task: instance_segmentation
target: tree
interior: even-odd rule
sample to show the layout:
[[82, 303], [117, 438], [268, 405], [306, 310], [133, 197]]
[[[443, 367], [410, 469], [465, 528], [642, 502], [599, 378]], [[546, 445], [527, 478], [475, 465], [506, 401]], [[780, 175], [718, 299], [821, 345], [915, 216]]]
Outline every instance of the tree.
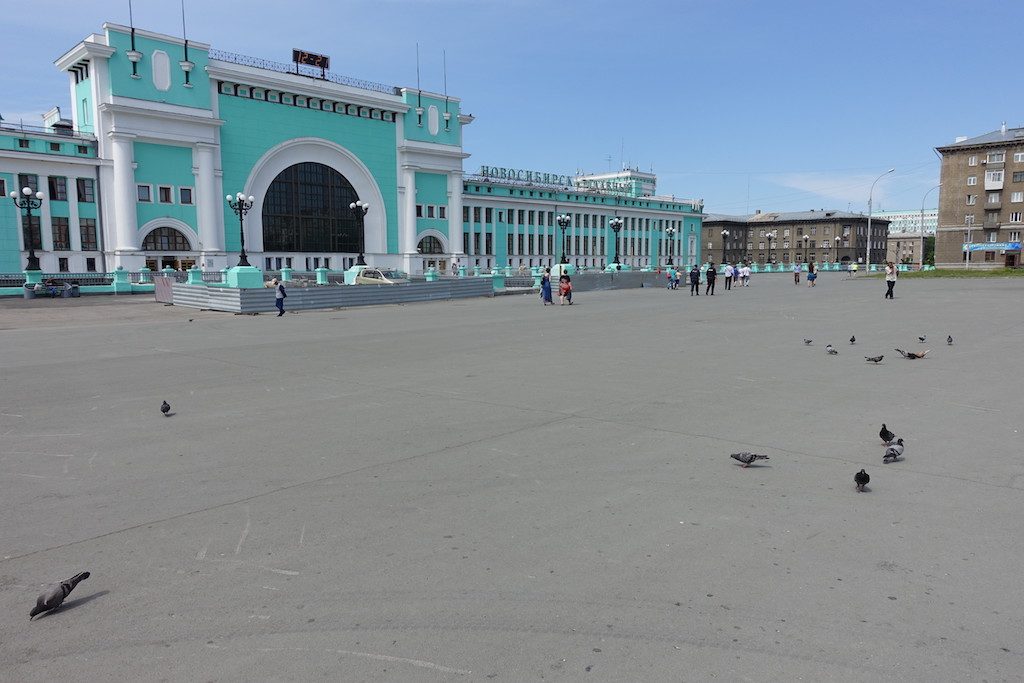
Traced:
[[935, 235], [924, 237], [923, 258], [923, 263], [934, 266], [935, 244]]

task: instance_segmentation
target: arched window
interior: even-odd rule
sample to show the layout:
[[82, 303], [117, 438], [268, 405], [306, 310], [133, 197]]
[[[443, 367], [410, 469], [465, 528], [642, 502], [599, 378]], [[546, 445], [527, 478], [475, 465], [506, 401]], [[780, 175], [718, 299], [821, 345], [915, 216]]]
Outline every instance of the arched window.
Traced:
[[179, 231], [170, 227], [159, 227], [150, 232], [143, 241], [142, 246], [142, 251], [160, 251], [164, 252], [171, 251], [176, 252], [193, 250], [187, 238]]
[[328, 166], [313, 162], [305, 162], [288, 167], [278, 175], [268, 189], [263, 205], [263, 223], [264, 251], [297, 252], [360, 253], [364, 250], [364, 237], [349, 206], [359, 198], [355, 190], [345, 177]]
[[418, 251], [422, 254], [443, 254], [444, 252], [443, 246], [440, 240], [436, 237], [432, 235], [427, 235], [418, 243]]

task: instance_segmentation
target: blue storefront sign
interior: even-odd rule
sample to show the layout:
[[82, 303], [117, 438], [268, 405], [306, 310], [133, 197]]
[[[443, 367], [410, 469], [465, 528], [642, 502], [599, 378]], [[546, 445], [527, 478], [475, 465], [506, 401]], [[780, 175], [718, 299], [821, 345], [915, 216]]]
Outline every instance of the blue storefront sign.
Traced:
[[1021, 242], [988, 242], [984, 243], [964, 243], [962, 251], [1021, 251]]

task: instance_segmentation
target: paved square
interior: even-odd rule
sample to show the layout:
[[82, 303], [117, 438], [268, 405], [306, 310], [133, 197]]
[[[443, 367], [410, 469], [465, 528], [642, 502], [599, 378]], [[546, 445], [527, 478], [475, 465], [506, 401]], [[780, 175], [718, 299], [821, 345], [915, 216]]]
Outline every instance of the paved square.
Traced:
[[[252, 317], [199, 312], [130, 299], [0, 302], [0, 680], [86, 680], [1018, 680], [1024, 667], [1021, 420], [1020, 371], [1022, 280], [901, 280], [895, 301], [883, 301], [884, 283], [825, 273], [813, 291], [782, 275], [753, 277], [751, 288], [700, 298], [660, 289], [581, 293], [573, 307], [543, 307], [536, 296]], [[41, 583], [92, 571], [60, 610], [28, 622]], [[906, 460], [884, 466], [877, 432], [882, 421], [907, 440]], [[769, 454], [766, 465], [742, 470], [727, 454], [743, 449]], [[872, 477], [868, 493], [856, 493], [852, 475], [864, 466]], [[901, 360], [893, 348], [932, 349], [924, 361]], [[157, 409], [165, 398], [176, 414], [165, 419]], [[887, 357], [876, 367], [862, 359], [879, 352]]]

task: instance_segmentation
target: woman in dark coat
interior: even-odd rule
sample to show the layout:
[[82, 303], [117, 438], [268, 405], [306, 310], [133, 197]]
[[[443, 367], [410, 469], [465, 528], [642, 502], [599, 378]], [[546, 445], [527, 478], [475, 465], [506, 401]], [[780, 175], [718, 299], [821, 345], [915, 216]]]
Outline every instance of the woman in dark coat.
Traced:
[[541, 290], [540, 290], [542, 301], [544, 305], [553, 304], [550, 268], [545, 268], [541, 278]]
[[691, 297], [695, 294], [699, 297], [700, 271], [697, 265], [693, 265], [689, 273], [689, 277], [691, 288]]

